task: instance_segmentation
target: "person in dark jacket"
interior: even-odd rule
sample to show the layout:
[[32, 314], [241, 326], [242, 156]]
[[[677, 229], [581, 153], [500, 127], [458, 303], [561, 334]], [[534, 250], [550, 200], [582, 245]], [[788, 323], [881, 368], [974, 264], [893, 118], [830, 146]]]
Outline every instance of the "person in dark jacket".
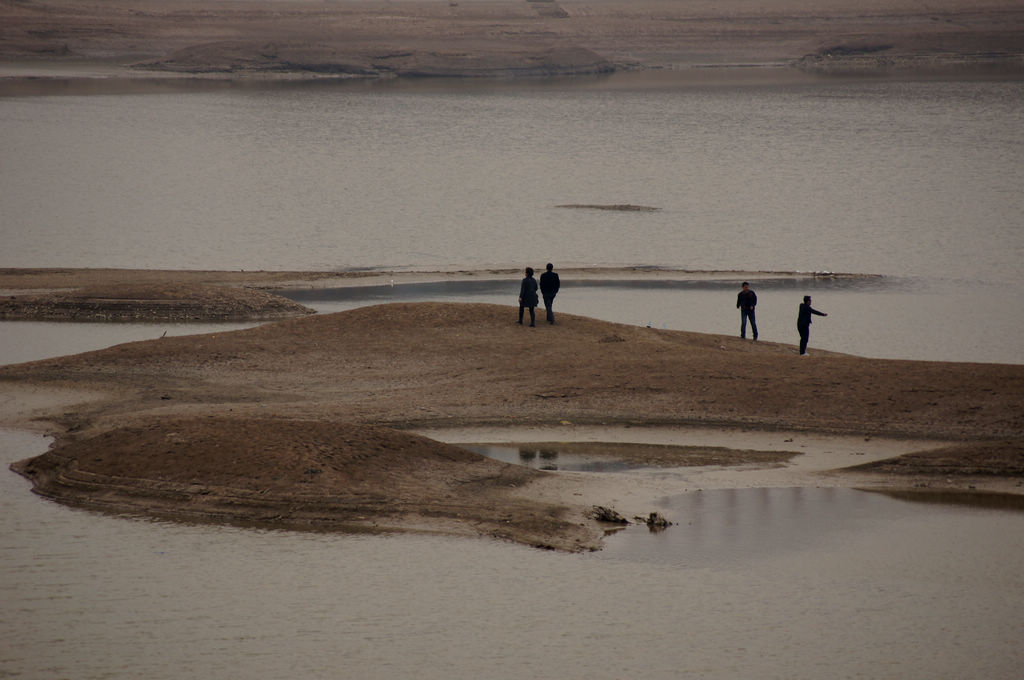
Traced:
[[530, 267], [526, 267], [525, 272], [525, 276], [522, 281], [519, 296], [519, 314], [518, 323], [522, 326], [524, 312], [524, 308], [529, 308], [531, 327], [535, 327], [535, 308], [538, 303], [538, 282], [533, 278], [534, 270]]
[[806, 350], [809, 338], [809, 327], [811, 324], [812, 315], [827, 316], [827, 314], [811, 308], [811, 296], [804, 296], [803, 302], [799, 307], [798, 314], [797, 327], [800, 337], [800, 356], [807, 356]]
[[746, 337], [746, 327], [749, 318], [754, 341], [758, 340], [758, 331], [756, 323], [755, 310], [757, 302], [757, 297], [755, 292], [751, 290], [748, 282], [742, 282], [742, 290], [738, 293], [736, 306], [741, 310], [741, 339]]
[[549, 324], [554, 324], [553, 305], [553, 301], [560, 288], [560, 280], [558, 274], [553, 271], [553, 264], [549, 262], [546, 266], [546, 271], [539, 278], [539, 285], [546, 310], [546, 319]]

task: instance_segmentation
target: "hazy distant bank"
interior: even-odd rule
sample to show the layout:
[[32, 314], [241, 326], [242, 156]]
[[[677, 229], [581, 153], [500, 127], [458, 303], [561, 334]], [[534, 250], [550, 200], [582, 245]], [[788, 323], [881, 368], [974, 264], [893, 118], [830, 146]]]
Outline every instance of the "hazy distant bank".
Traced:
[[332, 3], [249, 0], [226, 3], [142, 0], [113, 4], [74, 1], [7, 3], [0, 7], [0, 75], [37, 75], [75, 75], [74, 65], [88, 66], [86, 77], [139, 72], [228, 78], [282, 76], [349, 78], [434, 77], [507, 77], [596, 74], [622, 70], [780, 66], [819, 73], [950, 72], [969, 74], [1024, 71], [1024, 7], [1011, 0], [939, 0], [926, 6], [907, 0], [861, 2], [776, 0], [752, 4], [735, 0], [678, 3], [667, 0], [602, 0], [583, 2], [546, 0], [442, 1], [382, 3], [358, 0]]

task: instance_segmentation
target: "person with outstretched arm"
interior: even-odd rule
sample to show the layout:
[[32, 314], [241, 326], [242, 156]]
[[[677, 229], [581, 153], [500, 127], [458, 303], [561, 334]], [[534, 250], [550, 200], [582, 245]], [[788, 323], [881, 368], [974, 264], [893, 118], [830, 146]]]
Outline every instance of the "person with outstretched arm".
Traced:
[[798, 314], [797, 327], [800, 337], [800, 356], [807, 356], [807, 346], [809, 338], [809, 327], [811, 324], [812, 315], [827, 316], [826, 313], [816, 310], [811, 307], [811, 296], [804, 296], [803, 301], [799, 307]]

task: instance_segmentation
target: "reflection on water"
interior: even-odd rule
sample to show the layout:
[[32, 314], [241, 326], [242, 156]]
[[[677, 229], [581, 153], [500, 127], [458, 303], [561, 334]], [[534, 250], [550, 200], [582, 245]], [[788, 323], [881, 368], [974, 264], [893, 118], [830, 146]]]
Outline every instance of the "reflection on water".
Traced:
[[482, 444], [462, 444], [461, 446], [493, 459], [508, 463], [521, 465], [535, 469], [596, 472], [614, 472], [647, 467], [641, 464], [630, 463], [605, 456], [561, 452], [553, 448], [540, 448], [528, 446], [509, 446]]
[[693, 494], [668, 501], [661, 511], [677, 524], [658, 534], [632, 527], [610, 538], [604, 552], [567, 556], [492, 541], [416, 536], [356, 536], [184, 525], [121, 518], [70, 509], [30, 494], [28, 482], [4, 469], [14, 460], [45, 451], [46, 440], [26, 433], [0, 432], [0, 600], [1, 676], [80, 679], [201, 677], [216, 680], [242, 677], [479, 679], [560, 678], [568, 680], [884, 677], [920, 679], [980, 677], [1015, 680], [1024, 658], [1019, 642], [1024, 616], [1015, 594], [1024, 591], [1024, 514], [906, 503], [879, 495], [843, 490], [754, 489]]
[[650, 537], [646, 528], [631, 527], [607, 539], [606, 556], [631, 561], [648, 561], [688, 568], [720, 568], [814, 550], [834, 550], [840, 548], [835, 542], [849, 540], [850, 536], [870, 531], [878, 520], [893, 521], [920, 511], [912, 505], [882, 495], [846, 488], [798, 488], [725, 489], [697, 491], [666, 499], [659, 506], [659, 511], [675, 524], [655, 538]]

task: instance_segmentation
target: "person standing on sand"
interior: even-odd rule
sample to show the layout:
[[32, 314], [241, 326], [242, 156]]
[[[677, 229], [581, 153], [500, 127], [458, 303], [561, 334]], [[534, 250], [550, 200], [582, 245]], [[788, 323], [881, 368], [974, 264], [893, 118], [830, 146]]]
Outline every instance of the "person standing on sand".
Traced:
[[800, 337], [800, 356], [807, 356], [806, 350], [809, 338], [809, 327], [812, 323], [811, 319], [812, 315], [827, 316], [827, 314], [811, 308], [811, 296], [804, 296], [803, 303], [799, 305], [797, 327]]
[[750, 287], [748, 282], [742, 282], [742, 290], [738, 293], [736, 306], [741, 310], [741, 339], [745, 338], [747, 322], [749, 318], [754, 341], [758, 340], [758, 332], [755, 315], [755, 309], [757, 302], [757, 298], [756, 294]]
[[535, 308], [538, 303], [538, 282], [533, 278], [534, 270], [530, 267], [526, 267], [525, 272], [525, 276], [522, 281], [519, 296], [519, 311], [518, 324], [522, 325], [523, 321], [524, 308], [529, 308], [531, 327], [535, 327]]
[[560, 288], [560, 280], [558, 274], [553, 271], [553, 264], [549, 262], [546, 266], [546, 271], [539, 277], [539, 285], [546, 310], [546, 319], [549, 324], [554, 324], [553, 305], [553, 301]]

